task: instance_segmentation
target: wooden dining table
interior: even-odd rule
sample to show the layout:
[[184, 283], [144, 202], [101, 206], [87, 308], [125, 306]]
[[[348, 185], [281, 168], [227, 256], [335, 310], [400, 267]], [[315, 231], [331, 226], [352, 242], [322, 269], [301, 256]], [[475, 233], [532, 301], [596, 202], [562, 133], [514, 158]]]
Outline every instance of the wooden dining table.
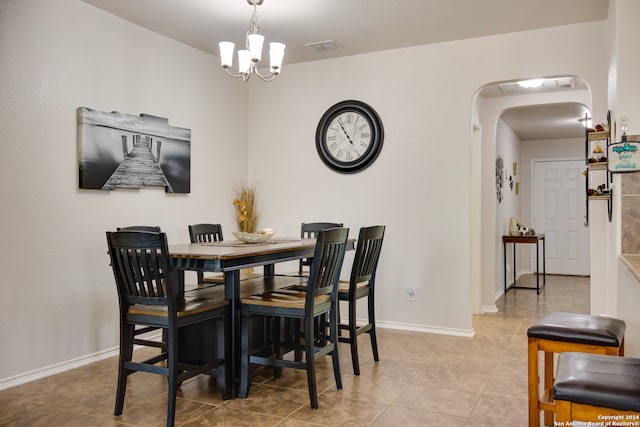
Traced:
[[[244, 269], [262, 267], [264, 275], [259, 280], [266, 278], [267, 283], [279, 282], [274, 286], [284, 286], [288, 281], [293, 282], [301, 279], [275, 275], [275, 264], [290, 261], [313, 257], [317, 239], [287, 238], [272, 238], [262, 243], [249, 244], [234, 240], [226, 241], [183, 244], [174, 244], [169, 246], [169, 254], [173, 270], [180, 272], [178, 276], [179, 292], [184, 293], [184, 271], [220, 272], [224, 274], [224, 296], [230, 305], [230, 339], [225, 354], [225, 361], [230, 364], [233, 377], [232, 388], [233, 396], [237, 394], [239, 382], [240, 354], [240, 297], [244, 286], [250, 286], [251, 280], [241, 281], [240, 271]], [[346, 250], [353, 250], [355, 246], [355, 239], [349, 239]]]

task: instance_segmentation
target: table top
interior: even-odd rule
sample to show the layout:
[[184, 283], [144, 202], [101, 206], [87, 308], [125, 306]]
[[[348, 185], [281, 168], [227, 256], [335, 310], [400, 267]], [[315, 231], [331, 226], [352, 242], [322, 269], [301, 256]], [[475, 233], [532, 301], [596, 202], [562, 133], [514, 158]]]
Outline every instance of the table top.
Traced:
[[[288, 261], [292, 261], [313, 256], [316, 244], [316, 239], [286, 238], [272, 238], [265, 242], [249, 244], [233, 240], [218, 242], [180, 244], [169, 245], [169, 255], [172, 261], [173, 268], [184, 270], [192, 270], [221, 272], [261, 266]], [[346, 250], [353, 250], [355, 246], [355, 239], [348, 239]]]
[[265, 242], [261, 243], [246, 243], [236, 240], [228, 240], [217, 242], [178, 244], [169, 245], [169, 253], [172, 258], [181, 258], [202, 259], [219, 260], [248, 257], [279, 252], [295, 251], [303, 249], [315, 249], [316, 239], [286, 238], [272, 238]]
[[533, 235], [517, 236], [507, 235], [503, 235], [502, 240], [506, 243], [536, 243], [540, 240], [544, 240], [545, 234], [543, 233], [541, 234]]

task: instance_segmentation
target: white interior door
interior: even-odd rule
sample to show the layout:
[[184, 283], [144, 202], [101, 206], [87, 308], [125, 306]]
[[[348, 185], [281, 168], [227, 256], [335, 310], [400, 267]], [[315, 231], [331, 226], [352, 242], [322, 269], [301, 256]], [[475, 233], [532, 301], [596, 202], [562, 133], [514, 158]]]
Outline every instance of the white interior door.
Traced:
[[585, 179], [582, 173], [586, 167], [583, 160], [560, 160], [558, 161], [534, 161], [533, 195], [533, 218], [534, 230], [538, 233], [545, 233], [546, 247], [546, 272], [552, 274], [577, 275], [590, 275], [589, 243], [589, 230], [585, 225]]

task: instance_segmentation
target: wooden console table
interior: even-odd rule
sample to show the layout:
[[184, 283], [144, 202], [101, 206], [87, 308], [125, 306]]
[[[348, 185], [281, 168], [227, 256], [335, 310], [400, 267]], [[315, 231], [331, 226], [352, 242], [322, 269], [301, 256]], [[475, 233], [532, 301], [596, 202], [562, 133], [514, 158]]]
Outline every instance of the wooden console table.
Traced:
[[[516, 236], [506, 235], [502, 236], [503, 246], [504, 274], [504, 294], [511, 288], [518, 289], [535, 289], [538, 295], [543, 290], [546, 283], [545, 240], [545, 234], [540, 234], [538, 235]], [[536, 244], [536, 288], [530, 287], [516, 286], [516, 243], [532, 244]], [[507, 243], [513, 243], [513, 274], [514, 280], [513, 285], [507, 288]], [[542, 245], [543, 283], [542, 287], [540, 287], [539, 262], [539, 244], [541, 240]]]

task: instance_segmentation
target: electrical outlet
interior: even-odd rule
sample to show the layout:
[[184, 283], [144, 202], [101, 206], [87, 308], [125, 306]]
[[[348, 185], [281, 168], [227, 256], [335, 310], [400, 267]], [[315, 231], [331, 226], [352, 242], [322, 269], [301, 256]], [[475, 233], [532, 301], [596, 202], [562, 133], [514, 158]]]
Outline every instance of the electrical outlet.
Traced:
[[407, 300], [411, 301], [415, 301], [415, 288], [411, 287], [410, 287], [406, 289], [407, 296]]

